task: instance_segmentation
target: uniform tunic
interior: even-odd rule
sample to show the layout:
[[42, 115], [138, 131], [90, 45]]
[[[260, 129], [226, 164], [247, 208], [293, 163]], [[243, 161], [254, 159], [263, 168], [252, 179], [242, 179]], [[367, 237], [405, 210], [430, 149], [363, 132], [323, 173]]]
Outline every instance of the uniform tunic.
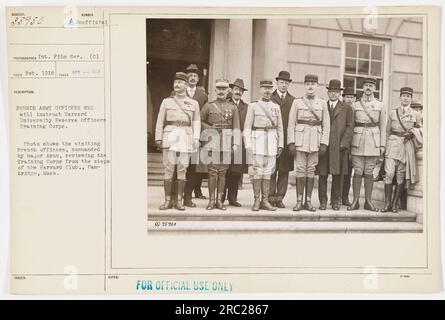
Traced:
[[252, 163], [249, 169], [253, 179], [270, 179], [271, 174], [275, 171], [276, 163], [276, 156], [279, 148], [283, 148], [284, 144], [284, 136], [281, 112], [279, 105], [271, 101], [260, 100], [260, 101], [249, 103], [243, 132], [246, 149], [251, 150], [253, 159], [247, 159], [248, 163]]
[[239, 116], [237, 107], [225, 100], [215, 100], [204, 105], [201, 111], [201, 122], [203, 131], [201, 135], [201, 140], [204, 144], [201, 150], [201, 158], [202, 162], [209, 165], [208, 169], [210, 174], [220, 174], [228, 169], [231, 162], [232, 146], [234, 145], [241, 146], [241, 140]]
[[[318, 151], [321, 144], [329, 145], [330, 125], [329, 110], [328, 112], [326, 101], [317, 97], [310, 99], [303, 97], [294, 100], [289, 116], [288, 133], [288, 144], [294, 143], [297, 151], [295, 163], [297, 177], [313, 177], [315, 174], [315, 168], [318, 163]], [[312, 108], [313, 112], [317, 115], [319, 120], [315, 117], [310, 108]]]
[[162, 141], [163, 156], [163, 160], [165, 175], [165, 179], [171, 179], [174, 172], [175, 164], [177, 168], [178, 179], [185, 179], [185, 173], [190, 160], [190, 154], [194, 151], [193, 144], [193, 140], [198, 141], [200, 136], [200, 119], [199, 106], [197, 102], [187, 97], [182, 98], [170, 97], [162, 101], [156, 124], [155, 141]]
[[[385, 147], [386, 142], [385, 138], [386, 126], [386, 113], [384, 104], [380, 101], [374, 98], [373, 95], [369, 100], [364, 96], [359, 100], [353, 103], [354, 120], [354, 127], [351, 145], [352, 164], [354, 169], [355, 175], [371, 175], [378, 161], [380, 154], [380, 147]], [[363, 103], [374, 121], [369, 118], [363, 108], [361, 102]]]
[[400, 119], [408, 132], [412, 128], [421, 126], [421, 114], [409, 107], [404, 108], [400, 106], [398, 108], [393, 110], [389, 113], [386, 131], [386, 136], [387, 146], [385, 154], [385, 168], [386, 174], [384, 183], [391, 184], [395, 175], [396, 175], [397, 183], [400, 184], [404, 182], [406, 171], [406, 162], [407, 158], [406, 149], [406, 144], [404, 141], [404, 136], [405, 131], [402, 126], [401, 126], [397, 116], [397, 109], [400, 117]]

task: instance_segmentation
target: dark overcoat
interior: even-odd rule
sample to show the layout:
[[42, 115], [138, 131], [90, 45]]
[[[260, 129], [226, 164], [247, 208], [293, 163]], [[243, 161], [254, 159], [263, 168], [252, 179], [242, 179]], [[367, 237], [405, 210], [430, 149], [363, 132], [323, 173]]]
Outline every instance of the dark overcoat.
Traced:
[[[326, 175], [330, 174], [334, 175], [347, 174], [348, 172], [349, 157], [347, 152], [340, 152], [340, 147], [343, 146], [349, 151], [351, 145], [353, 129], [353, 112], [352, 107], [342, 101], [338, 101], [336, 106], [330, 117], [330, 132], [328, 149], [325, 155], [319, 157], [318, 170], [319, 175]], [[328, 103], [328, 111], [329, 109], [329, 100]]]
[[287, 141], [287, 131], [289, 119], [289, 114], [295, 97], [288, 92], [287, 92], [284, 101], [282, 101], [276, 89], [272, 94], [271, 101], [272, 101], [280, 106], [283, 126], [284, 138], [284, 147], [281, 156], [277, 160], [276, 166], [278, 171], [292, 171], [294, 168], [294, 158], [289, 152]]
[[[246, 151], [244, 143], [244, 140], [241, 135], [242, 155], [242, 164], [234, 164], [232, 163], [230, 167], [230, 171], [235, 172], [243, 173], [247, 173], [248, 171], [248, 166], [246, 158]], [[248, 106], [248, 104], [246, 103], [241, 99], [238, 104], [238, 110], [240, 126], [241, 134], [243, 133], [244, 129], [244, 125], [246, 117]], [[233, 100], [230, 98], [226, 100], [231, 103], [235, 104]]]

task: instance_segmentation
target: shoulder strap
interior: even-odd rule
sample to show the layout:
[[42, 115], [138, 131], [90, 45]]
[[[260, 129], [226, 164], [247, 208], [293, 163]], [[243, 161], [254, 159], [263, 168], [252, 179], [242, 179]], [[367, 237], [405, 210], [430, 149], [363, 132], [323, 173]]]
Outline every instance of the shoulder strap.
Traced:
[[377, 122], [373, 119], [365, 105], [361, 99], [359, 101], [365, 113], [370, 120], [373, 125], [376, 126], [377, 124]]
[[305, 98], [303, 98], [303, 101], [308, 108], [309, 110], [316, 119], [317, 121], [321, 121], [319, 117], [315, 112], [313, 109], [313, 107], [309, 101]]
[[178, 100], [176, 96], [174, 96], [173, 99], [174, 101], [182, 112], [186, 115], [189, 120], [190, 124], [192, 121], [192, 120], [188, 113], [184, 110], [182, 105], [180, 101]]
[[399, 112], [399, 108], [397, 108], [396, 111], [397, 118], [399, 122], [399, 123], [404, 131], [406, 132], [408, 131], [407, 129], [402, 122], [400, 116]]
[[257, 103], [260, 107], [266, 116], [269, 120], [271, 122], [272, 126], [276, 126], [276, 125], [269, 113], [267, 111], [262, 104], [261, 101], [257, 101], [259, 102]]

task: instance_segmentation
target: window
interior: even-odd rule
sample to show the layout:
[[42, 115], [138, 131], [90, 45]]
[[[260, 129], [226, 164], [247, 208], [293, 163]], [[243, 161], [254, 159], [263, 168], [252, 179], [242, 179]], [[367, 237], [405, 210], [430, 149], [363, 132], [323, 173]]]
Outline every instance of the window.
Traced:
[[374, 95], [378, 99], [383, 99], [384, 64], [385, 51], [385, 43], [381, 42], [364, 39], [348, 38], [344, 40], [344, 58], [343, 81], [344, 87], [354, 87], [358, 98], [362, 97], [363, 92], [362, 88], [364, 79], [368, 77], [374, 77], [377, 81], [376, 90]]

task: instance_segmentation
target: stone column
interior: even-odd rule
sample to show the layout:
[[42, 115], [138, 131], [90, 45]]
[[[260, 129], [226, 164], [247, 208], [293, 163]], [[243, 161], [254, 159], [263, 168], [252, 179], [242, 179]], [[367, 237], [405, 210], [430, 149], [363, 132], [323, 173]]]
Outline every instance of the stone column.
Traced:
[[274, 79], [280, 70], [288, 70], [289, 66], [288, 61], [288, 19], [266, 19], [265, 40], [264, 69], [264, 77]]
[[230, 20], [226, 19], [214, 19], [212, 26], [211, 43], [210, 50], [209, 77], [209, 101], [216, 99], [215, 86], [215, 80], [222, 77], [227, 77], [227, 62], [228, 40], [228, 36], [229, 24]]
[[228, 40], [227, 78], [232, 83], [236, 78], [240, 78], [244, 80], [245, 85], [248, 90], [243, 96], [243, 100], [247, 102], [251, 101], [250, 96], [252, 89], [251, 85], [252, 73], [252, 47], [253, 43], [252, 39], [253, 33], [253, 23], [252, 19], [231, 19], [229, 23]]
[[423, 149], [419, 149], [416, 154], [417, 168], [419, 177], [419, 181], [415, 184], [413, 189], [408, 189], [407, 206], [408, 211], [417, 213], [417, 222], [423, 223]]

